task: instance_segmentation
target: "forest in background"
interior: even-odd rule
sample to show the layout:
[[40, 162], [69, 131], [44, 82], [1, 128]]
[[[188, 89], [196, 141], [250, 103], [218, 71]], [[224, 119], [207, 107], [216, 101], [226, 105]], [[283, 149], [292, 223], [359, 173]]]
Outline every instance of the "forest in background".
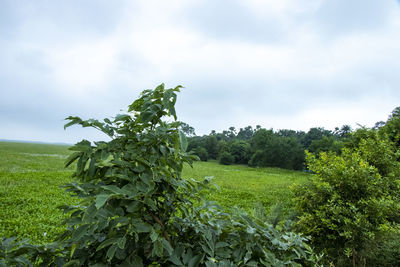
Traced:
[[[233, 164], [244, 164], [254, 167], [277, 167], [286, 169], [301, 170], [306, 169], [305, 162], [305, 150], [317, 155], [321, 152], [333, 152], [340, 154], [343, 147], [351, 143], [350, 137], [352, 133], [364, 131], [367, 128], [362, 126], [358, 129], [354, 129], [349, 125], [344, 125], [333, 130], [328, 130], [322, 127], [318, 127], [310, 128], [308, 132], [286, 129], [276, 130], [263, 128], [258, 124], [254, 129], [251, 125], [238, 130], [233, 127], [218, 133], [213, 129], [209, 135], [196, 136], [194, 128], [185, 123], [181, 123], [180, 129], [188, 136], [188, 151], [198, 156], [202, 161], [213, 160], [217, 160], [222, 164], [228, 165]], [[392, 113], [386, 122], [380, 121], [375, 124], [372, 130], [379, 130], [380, 128], [389, 133], [391, 130], [393, 118], [400, 115], [400, 107], [397, 107]]]

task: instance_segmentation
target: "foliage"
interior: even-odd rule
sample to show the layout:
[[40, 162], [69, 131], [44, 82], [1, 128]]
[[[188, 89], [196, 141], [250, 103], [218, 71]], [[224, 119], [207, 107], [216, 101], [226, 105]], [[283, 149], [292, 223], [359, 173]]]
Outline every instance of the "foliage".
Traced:
[[229, 152], [225, 151], [224, 152], [223, 151], [219, 157], [219, 163], [225, 165], [231, 165], [234, 161], [234, 156], [232, 156]]
[[309, 151], [314, 153], [317, 155], [321, 152], [327, 152], [331, 151], [340, 154], [343, 147], [343, 143], [332, 136], [326, 137], [328, 136], [323, 136], [322, 139], [313, 140], [310, 146]]
[[331, 131], [325, 129], [321, 127], [317, 127], [319, 128], [310, 128], [310, 129], [303, 137], [301, 141], [302, 145], [303, 143], [304, 148], [308, 150], [313, 140], [318, 140], [322, 139], [323, 136], [330, 136], [332, 135]]
[[210, 158], [213, 159], [217, 159], [219, 151], [218, 150], [218, 144], [216, 136], [207, 136], [204, 141], [204, 145]]
[[178, 127], [179, 130], [183, 132], [186, 136], [187, 137], [192, 137], [196, 135], [195, 133], [195, 129], [191, 126], [188, 124], [184, 122], [180, 122], [180, 125]]
[[[200, 193], [207, 188], [208, 179], [201, 183], [194, 180], [182, 179], [181, 174], [184, 163], [191, 164], [194, 157], [186, 154], [187, 142], [184, 134], [179, 130], [174, 107], [176, 95], [180, 88], [166, 89], [161, 85], [154, 90], [144, 90], [140, 97], [129, 106], [128, 114], [117, 115], [113, 120], [107, 119], [103, 122], [96, 120], [83, 120], [78, 117], [69, 117], [65, 128], [75, 124], [97, 128], [113, 139], [108, 142], [96, 142], [92, 144], [88, 141], [84, 140], [71, 147], [72, 153], [66, 161], [67, 166], [76, 161], [75, 182], [67, 185], [67, 191], [72, 192], [81, 199], [79, 205], [63, 207], [71, 215], [67, 222], [69, 227], [49, 255], [46, 249], [35, 247], [27, 251], [27, 258], [35, 260], [35, 255], [44, 255], [40, 260], [50, 260], [55, 265], [63, 264], [65, 260], [69, 266], [95, 265], [100, 266], [250, 266], [266, 265], [281, 266], [288, 264], [297, 265], [314, 262], [312, 251], [305, 243], [306, 239], [294, 233], [282, 233], [262, 222], [258, 222], [241, 213], [228, 214], [218, 207], [202, 199]], [[13, 254], [5, 252], [1, 259], [8, 261]], [[175, 121], [165, 122], [163, 117], [172, 117]], [[19, 246], [15, 245], [10, 251], [19, 251]]]
[[247, 164], [250, 157], [250, 152], [251, 154], [250, 148], [250, 144], [247, 142], [240, 140], [236, 140], [231, 143], [229, 148], [230, 152], [234, 159], [234, 163], [239, 164]]
[[321, 153], [319, 159], [308, 152], [307, 158], [308, 166], [316, 175], [311, 178], [310, 183], [300, 186], [295, 189], [297, 207], [301, 214], [300, 218], [297, 224], [299, 230], [305, 234], [311, 235], [313, 243], [320, 251], [324, 251], [333, 261], [349, 261], [345, 264], [362, 264], [369, 260], [372, 249], [378, 249], [375, 242], [369, 240], [377, 240], [387, 233], [393, 223], [400, 223], [398, 210], [400, 209], [399, 180], [400, 171], [399, 164], [396, 160], [396, 152], [392, 143], [374, 131], [370, 131], [366, 139], [361, 138], [357, 147], [353, 149], [344, 149], [341, 156], [331, 153]]
[[249, 163], [250, 166], [270, 167], [278, 167], [288, 169], [303, 169], [304, 154], [304, 150], [299, 141], [293, 137], [283, 137], [276, 134], [271, 130], [261, 129], [256, 132], [251, 140], [251, 148], [254, 152], [251, 157]]
[[392, 142], [394, 142], [397, 148], [400, 148], [400, 107], [396, 107], [392, 112], [389, 117], [385, 124], [382, 128], [381, 131], [388, 135], [388, 136]]
[[208, 155], [207, 150], [203, 147], [197, 147], [194, 152], [194, 154], [198, 156], [199, 157], [201, 161], [207, 161], [208, 159]]

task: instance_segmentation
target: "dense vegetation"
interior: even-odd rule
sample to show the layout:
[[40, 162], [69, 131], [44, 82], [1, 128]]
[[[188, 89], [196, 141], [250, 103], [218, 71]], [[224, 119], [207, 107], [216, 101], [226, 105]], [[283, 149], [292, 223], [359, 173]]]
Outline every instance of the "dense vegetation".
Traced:
[[162, 85], [153, 90], [145, 90], [139, 99], [132, 103], [129, 107], [130, 114], [117, 115], [113, 120], [107, 119], [102, 122], [95, 120], [82, 120], [78, 117], [69, 117], [67, 127], [75, 124], [97, 128], [112, 138], [111, 142], [95, 142], [94, 145], [84, 139], [70, 149], [75, 152], [68, 157], [66, 166], [76, 162], [75, 181], [67, 185], [67, 189], [81, 199], [78, 205], [63, 207], [71, 215], [67, 222], [69, 226], [57, 242], [44, 246], [35, 246], [24, 244], [15, 244], [9, 239], [3, 240], [0, 247], [1, 263], [7, 265], [37, 263], [45, 265], [94, 266], [221, 266], [296, 265], [316, 262], [310, 246], [305, 243], [306, 239], [292, 232], [280, 232], [272, 226], [260, 220], [255, 220], [242, 213], [228, 213], [201, 197], [203, 191], [207, 189], [208, 178], [204, 182], [182, 179], [181, 174], [184, 163], [192, 164], [193, 157], [185, 153], [187, 142], [184, 134], [178, 130], [179, 121], [167, 122], [161, 119], [168, 115], [176, 120], [174, 105], [179, 88], [167, 89]]
[[[153, 90], [146, 90], [129, 108], [128, 113], [104, 120], [83, 120], [78, 117], [70, 117], [66, 127], [76, 124], [97, 128], [112, 138], [111, 142], [90, 142], [85, 140], [73, 146], [67, 160], [67, 166], [76, 164], [73, 181], [66, 188], [81, 200], [67, 196], [64, 208], [68, 216], [68, 227], [56, 242], [43, 245], [30, 245], [25, 242], [19, 243], [12, 238], [2, 239], [0, 245], [0, 265], [19, 265], [82, 266], [260, 266], [308, 265], [361, 266], [400, 266], [400, 108], [396, 108], [385, 122], [379, 122], [371, 129], [363, 127], [354, 131], [347, 125], [333, 132], [320, 128], [312, 128], [307, 133], [288, 130], [275, 131], [249, 126], [236, 133], [235, 128], [201, 137], [195, 136], [193, 127], [177, 121], [174, 106], [179, 88], [167, 89], [162, 85]], [[217, 175], [223, 167], [255, 172], [246, 180], [240, 174], [228, 176], [229, 182], [219, 181], [223, 187], [219, 196], [208, 188], [209, 178], [203, 181], [184, 179], [182, 173], [191, 175], [192, 170], [184, 168], [185, 164], [193, 165], [194, 154], [205, 161], [211, 159], [217, 160], [223, 165], [204, 176]], [[308, 168], [313, 174], [302, 173], [309, 180], [296, 179], [302, 183], [292, 187], [293, 193], [286, 189], [295, 180], [289, 179], [290, 172], [285, 173], [286, 179], [273, 190], [263, 189], [255, 177], [261, 171], [240, 165], [226, 166], [233, 163], [294, 169]], [[230, 197], [240, 199], [239, 206], [251, 212], [253, 217], [238, 210], [223, 209], [209, 200], [214, 198], [226, 206], [233, 203]], [[262, 206], [271, 206], [278, 201], [283, 203], [272, 208], [270, 214], [266, 215], [263, 208], [251, 209], [256, 201]], [[8, 174], [7, 184], [11, 189], [20, 175]], [[285, 171], [271, 168], [267, 171], [273, 176], [275, 169], [278, 175]], [[283, 188], [278, 197], [270, 197], [279, 187]], [[292, 212], [292, 196], [296, 202], [296, 213]], [[241, 182], [249, 188], [238, 193]], [[311, 248], [302, 234], [310, 236]], [[217, 166], [214, 161], [207, 166]]]
[[332, 152], [320, 153], [317, 157], [309, 153], [307, 157], [308, 167], [316, 173], [308, 183], [296, 188], [297, 207], [300, 213], [297, 229], [301, 232], [311, 236], [314, 247], [319, 251], [326, 253], [325, 261], [334, 263], [340, 266], [346, 265], [361, 266], [400, 266], [400, 157], [399, 142], [400, 124], [399, 107], [391, 115], [386, 123], [380, 123], [381, 127], [373, 129], [362, 128], [355, 132], [340, 155]]
[[351, 134], [352, 130], [350, 126], [345, 125], [332, 131], [321, 128], [311, 128], [308, 132], [289, 130], [286, 129], [277, 131], [270, 129], [268, 130], [257, 125], [254, 130], [251, 125], [241, 129], [237, 132], [234, 126], [220, 133], [213, 131], [208, 135], [200, 136], [195, 136], [195, 129], [187, 124], [183, 124], [182, 129], [189, 137], [188, 150], [198, 156], [201, 160], [206, 161], [210, 159], [216, 159], [222, 164], [247, 164], [253, 167], [277, 167], [286, 169], [303, 170], [305, 167], [305, 149], [316, 154], [323, 152], [331, 151], [339, 153]]

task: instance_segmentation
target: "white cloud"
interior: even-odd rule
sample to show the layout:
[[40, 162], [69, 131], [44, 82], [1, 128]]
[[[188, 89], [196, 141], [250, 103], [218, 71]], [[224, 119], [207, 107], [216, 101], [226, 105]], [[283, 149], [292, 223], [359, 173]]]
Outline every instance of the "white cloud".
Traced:
[[[229, 2], [176, 0], [164, 2], [152, 0], [100, 6], [93, 13], [89, 5], [78, 8], [76, 2], [63, 5], [63, 10], [55, 4], [46, 9], [34, 3], [21, 14], [3, 18], [10, 26], [17, 33], [1, 35], [0, 56], [3, 63], [0, 73], [4, 84], [11, 87], [1, 102], [4, 107], [10, 107], [13, 100], [23, 102], [28, 113], [33, 114], [39, 107], [42, 115], [57, 106], [59, 114], [71, 114], [71, 110], [81, 116], [110, 115], [129, 104], [141, 89], [150, 88], [162, 82], [171, 87], [181, 83], [188, 88], [181, 94], [178, 104], [181, 119], [195, 126], [197, 133], [207, 133], [211, 130], [260, 124], [266, 127], [304, 129], [313, 126], [331, 127], [357, 123], [370, 125], [370, 120], [384, 120], [389, 112], [400, 102], [400, 94], [397, 89], [400, 51], [400, 13], [399, 4], [394, 1], [355, 1], [351, 3], [343, 0], [333, 2], [320, 0], [304, 1], [287, 0], [279, 1], [246, 0]], [[60, 16], [46, 14], [57, 10]], [[21, 116], [20, 124], [29, 128]]]

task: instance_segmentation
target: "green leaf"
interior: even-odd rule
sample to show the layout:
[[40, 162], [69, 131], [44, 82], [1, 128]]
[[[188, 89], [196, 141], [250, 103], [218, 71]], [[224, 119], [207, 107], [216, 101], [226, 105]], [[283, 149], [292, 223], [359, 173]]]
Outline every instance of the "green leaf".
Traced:
[[153, 118], [156, 114], [152, 111], [146, 111], [142, 113], [141, 112], [140, 118], [141, 122], [145, 124], [146, 123], [147, 123], [153, 119]]
[[80, 226], [73, 232], [72, 239], [76, 240], [77, 241], [81, 239], [86, 233], [87, 235], [87, 230], [89, 226], [90, 225], [87, 224]]
[[188, 146], [188, 142], [186, 137], [184, 133], [183, 132], [179, 130], [179, 137], [180, 147], [182, 152], [186, 152]]
[[170, 243], [164, 238], [162, 238], [162, 242], [164, 249], [166, 249], [169, 255], [171, 256], [173, 252], [173, 249]]
[[204, 256], [205, 255], [199, 254], [195, 256], [194, 256], [189, 260], [188, 267], [194, 267], [199, 265], [199, 263], [203, 260]]
[[101, 195], [97, 195], [96, 198], [95, 205], [97, 209], [100, 209], [106, 202], [111, 195], [109, 194], [99, 194]]
[[70, 116], [65, 119], [66, 120], [70, 120], [70, 122], [64, 125], [64, 130], [68, 127], [72, 126], [73, 125], [82, 123], [82, 119], [78, 117], [74, 116]]
[[96, 251], [98, 251], [113, 244], [117, 243], [120, 239], [121, 238], [109, 238], [111, 239], [107, 239], [102, 242], [96, 249]]
[[163, 253], [163, 244], [160, 240], [159, 238], [158, 240], [155, 240], [157, 241], [153, 243], [153, 246], [152, 255], [160, 257], [162, 257]]
[[81, 154], [81, 152], [75, 152], [70, 155], [68, 157], [65, 161], [65, 164], [64, 162], [65, 167], [67, 167], [71, 164], [77, 159], [78, 159]]
[[133, 220], [133, 224], [134, 226], [136, 231], [139, 233], [151, 232], [152, 228], [153, 229], [151, 225], [142, 221], [141, 219], [135, 219]]
[[126, 236], [122, 236], [124, 237], [120, 238], [117, 244], [119, 248], [123, 250], [125, 248], [126, 240]]
[[109, 262], [110, 261], [114, 258], [115, 253], [117, 249], [117, 244], [113, 244], [108, 250], [106, 256]]
[[172, 254], [168, 260], [175, 264], [175, 265], [182, 266], [183, 266], [183, 264], [179, 259], [176, 254]]
[[143, 263], [142, 258], [136, 255], [134, 256], [133, 256], [131, 261], [132, 265], [131, 266], [139, 267], [143, 267]]

